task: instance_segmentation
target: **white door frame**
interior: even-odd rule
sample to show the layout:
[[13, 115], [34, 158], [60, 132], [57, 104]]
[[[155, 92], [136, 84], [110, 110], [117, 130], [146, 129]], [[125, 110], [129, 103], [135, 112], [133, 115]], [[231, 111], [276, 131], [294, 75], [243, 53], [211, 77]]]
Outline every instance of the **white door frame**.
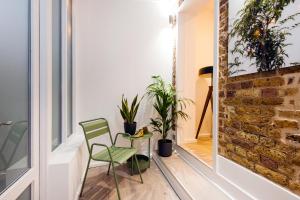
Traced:
[[37, 200], [39, 199], [39, 131], [40, 133], [39, 124], [39, 106], [39, 44], [39, 0], [30, 0], [30, 19], [31, 36], [30, 34], [31, 42], [30, 48], [31, 54], [31, 69], [30, 73], [31, 79], [31, 84], [30, 88], [31, 94], [31, 119], [30, 148], [31, 168], [19, 179], [11, 186], [0, 196], [0, 200], [12, 200], [18, 198], [27, 187], [31, 185], [31, 193], [32, 199]]
[[[213, 104], [212, 123], [213, 146], [212, 155], [213, 161], [212, 166], [208, 166], [204, 161], [199, 159], [200, 162], [204, 164], [205, 168], [212, 170], [215, 174], [217, 171], [217, 166], [218, 144], [218, 97], [218, 91], [219, 91], [218, 87], [219, 71], [218, 67], [219, 65], [218, 51], [219, 43], [218, 45], [219, 39], [219, 5], [219, 0], [213, 0], [214, 2], [214, 31], [213, 35], [214, 39], [213, 62], [213, 81], [212, 79], [213, 87], [213, 100], [214, 98]], [[192, 0], [185, 0], [181, 6], [182, 6], [177, 14], [177, 32], [179, 32], [180, 10], [181, 12], [184, 6], [188, 7], [192, 7], [192, 5], [196, 4], [202, 1], [203, 0], [190, 1]], [[176, 143], [181, 142], [180, 134], [176, 134]], [[177, 73], [178, 73], [178, 59], [176, 64], [177, 68]], [[178, 37], [176, 46], [178, 51]], [[177, 75], [176, 73], [176, 78], [178, 78], [178, 74]]]

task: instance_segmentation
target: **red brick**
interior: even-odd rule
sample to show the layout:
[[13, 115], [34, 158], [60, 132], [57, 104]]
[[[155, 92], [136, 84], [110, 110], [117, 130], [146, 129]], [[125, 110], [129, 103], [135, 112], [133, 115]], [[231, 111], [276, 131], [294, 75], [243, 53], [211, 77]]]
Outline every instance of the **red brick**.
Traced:
[[241, 89], [241, 83], [240, 82], [238, 83], [230, 83], [226, 85], [226, 88], [229, 90], [236, 90]]
[[248, 89], [253, 87], [253, 81], [243, 81], [245, 82], [241, 82], [241, 88], [244, 89]]
[[244, 140], [237, 139], [233, 139], [232, 142], [234, 144], [242, 147], [248, 149], [252, 148], [254, 145], [253, 143], [242, 141]]
[[261, 156], [261, 163], [266, 167], [270, 169], [273, 169], [274, 170], [278, 168], [278, 163], [271, 159], [267, 157], [263, 156]]
[[295, 77], [289, 77], [288, 80], [288, 84], [287, 82], [288, 85], [293, 84]]
[[264, 88], [266, 89], [262, 89], [261, 92], [261, 96], [266, 98], [273, 97], [277, 97], [278, 95], [278, 89], [274, 88]]
[[226, 93], [226, 97], [229, 98], [235, 97], [236, 91], [227, 91]]
[[224, 91], [220, 91], [219, 94], [220, 99], [221, 98], [225, 97], [225, 95]]

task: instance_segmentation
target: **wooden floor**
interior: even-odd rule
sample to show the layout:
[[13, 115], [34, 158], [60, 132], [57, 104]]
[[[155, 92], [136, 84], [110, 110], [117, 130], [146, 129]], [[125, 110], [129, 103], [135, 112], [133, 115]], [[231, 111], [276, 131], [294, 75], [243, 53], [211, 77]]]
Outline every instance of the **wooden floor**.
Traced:
[[209, 137], [205, 138], [199, 138], [196, 142], [183, 144], [180, 146], [196, 157], [201, 160], [205, 162], [208, 166], [212, 167], [213, 162], [212, 153], [212, 149], [213, 145], [212, 142], [212, 138]]
[[191, 196], [193, 199], [198, 200], [230, 200], [231, 198], [229, 197], [205, 177], [202, 175], [198, 173], [188, 164], [176, 153], [172, 153], [174, 154], [170, 157], [160, 157], [160, 158], [171, 172], [173, 175], [187, 191]]
[[[117, 171], [121, 196], [122, 200], [177, 200], [179, 199], [176, 194], [168, 183], [163, 175], [154, 162], [151, 162], [151, 167], [147, 171], [142, 174], [144, 182], [145, 183], [141, 185], [139, 175], [130, 176], [126, 165], [122, 165], [117, 167]], [[108, 177], [106, 174], [107, 166], [102, 167], [92, 168], [89, 171], [87, 180], [85, 186], [83, 196], [80, 200], [117, 200], [117, 195], [115, 187], [115, 184], [112, 173]]]

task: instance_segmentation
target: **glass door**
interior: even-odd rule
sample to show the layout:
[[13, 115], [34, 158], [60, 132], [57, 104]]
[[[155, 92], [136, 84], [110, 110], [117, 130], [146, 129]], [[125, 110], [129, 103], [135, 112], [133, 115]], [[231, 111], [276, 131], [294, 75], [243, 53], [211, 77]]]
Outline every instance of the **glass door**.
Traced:
[[[36, 46], [36, 34], [35, 29], [31, 26], [35, 1], [27, 0], [0, 0], [0, 93], [0, 198], [11, 199], [17, 198], [18, 196], [33, 184], [37, 174], [37, 168], [34, 164], [33, 159], [37, 157], [32, 155], [33, 145], [38, 145], [38, 143], [33, 143], [35, 129], [33, 125], [35, 114], [32, 95], [36, 93], [33, 89], [34, 76], [33, 73], [36, 68], [35, 64], [38, 57]], [[38, 150], [38, 148], [33, 149]]]

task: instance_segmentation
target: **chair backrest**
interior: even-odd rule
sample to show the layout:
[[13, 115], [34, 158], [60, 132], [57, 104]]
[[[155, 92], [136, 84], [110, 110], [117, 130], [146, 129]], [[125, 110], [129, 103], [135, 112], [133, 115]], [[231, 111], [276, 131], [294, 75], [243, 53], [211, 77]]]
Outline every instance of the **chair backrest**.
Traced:
[[109, 134], [110, 139], [112, 144], [113, 144], [113, 142], [110, 130], [109, 125], [106, 119], [102, 118], [97, 118], [99, 119], [87, 120], [89, 121], [80, 122], [79, 124], [83, 129], [87, 144], [89, 152], [91, 153], [90, 145], [91, 145], [89, 141], [90, 140], [97, 137], [101, 136], [105, 134]]

